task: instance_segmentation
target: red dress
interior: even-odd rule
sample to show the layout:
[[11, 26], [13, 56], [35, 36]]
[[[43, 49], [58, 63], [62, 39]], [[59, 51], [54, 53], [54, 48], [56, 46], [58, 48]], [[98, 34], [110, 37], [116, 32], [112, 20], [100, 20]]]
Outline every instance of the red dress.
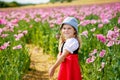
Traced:
[[72, 54], [70, 53], [61, 64], [60, 66], [60, 70], [58, 76], [58, 80], [82, 80], [81, 74], [80, 67], [78, 59], [78, 54]]

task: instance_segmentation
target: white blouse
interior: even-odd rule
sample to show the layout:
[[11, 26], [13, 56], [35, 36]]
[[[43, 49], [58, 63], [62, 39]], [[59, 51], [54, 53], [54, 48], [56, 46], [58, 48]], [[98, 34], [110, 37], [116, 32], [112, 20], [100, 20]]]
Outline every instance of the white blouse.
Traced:
[[69, 38], [71, 39], [67, 39], [63, 47], [63, 51], [66, 49], [67, 50], [72, 54], [74, 51], [78, 49], [79, 45], [79, 43], [77, 39], [75, 38]]

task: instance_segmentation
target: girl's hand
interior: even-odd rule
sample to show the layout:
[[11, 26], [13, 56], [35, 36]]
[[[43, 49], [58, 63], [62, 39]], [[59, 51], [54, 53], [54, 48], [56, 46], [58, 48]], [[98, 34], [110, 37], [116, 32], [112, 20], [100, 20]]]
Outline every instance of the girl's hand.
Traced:
[[55, 70], [52, 66], [49, 70], [49, 74], [50, 78], [53, 77]]

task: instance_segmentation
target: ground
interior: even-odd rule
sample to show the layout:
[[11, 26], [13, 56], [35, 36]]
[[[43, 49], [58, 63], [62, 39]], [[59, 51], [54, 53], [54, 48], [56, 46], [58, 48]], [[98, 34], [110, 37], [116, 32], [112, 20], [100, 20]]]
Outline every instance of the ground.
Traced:
[[[50, 79], [48, 75], [48, 71], [50, 67], [50, 65], [51, 67], [54, 62], [55, 62], [56, 58], [51, 55], [50, 55], [43, 53], [43, 52], [42, 48], [40, 48], [37, 46], [31, 44], [26, 46], [29, 48], [29, 54], [31, 55], [30, 60], [31, 58], [30, 70], [23, 76], [23, 80], [50, 80]], [[57, 78], [58, 68], [57, 68], [53, 78], [51, 80], [57, 80]]]

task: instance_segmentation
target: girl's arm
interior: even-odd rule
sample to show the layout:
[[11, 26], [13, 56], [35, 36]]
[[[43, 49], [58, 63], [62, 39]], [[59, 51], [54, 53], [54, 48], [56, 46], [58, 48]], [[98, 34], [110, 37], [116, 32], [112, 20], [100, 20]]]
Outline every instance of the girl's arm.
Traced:
[[60, 56], [61, 52], [59, 52], [57, 56], [57, 60]]
[[66, 50], [64, 50], [62, 54], [63, 55], [60, 55], [54, 65], [50, 68], [49, 73], [49, 74], [51, 78], [54, 74], [55, 69], [60, 65], [63, 60], [64, 62], [65, 57], [70, 53]]

